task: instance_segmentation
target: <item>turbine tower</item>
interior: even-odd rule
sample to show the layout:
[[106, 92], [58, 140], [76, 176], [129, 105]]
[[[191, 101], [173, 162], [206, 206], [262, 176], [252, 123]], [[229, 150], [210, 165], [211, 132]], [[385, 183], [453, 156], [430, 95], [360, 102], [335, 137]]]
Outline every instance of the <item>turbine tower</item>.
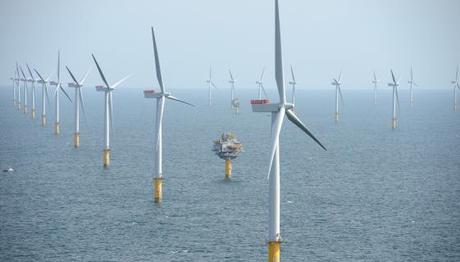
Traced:
[[280, 163], [279, 138], [283, 122], [285, 116], [298, 127], [309, 136], [324, 149], [324, 147], [312, 134], [296, 115], [294, 111], [294, 104], [287, 103], [283, 77], [282, 54], [279, 15], [278, 0], [275, 0], [275, 75], [280, 101], [279, 103], [269, 103], [264, 100], [251, 100], [253, 112], [270, 112], [272, 115], [272, 141], [270, 161], [268, 176], [269, 182], [269, 201], [268, 250], [268, 262], [280, 262], [280, 246], [281, 242], [280, 227]]
[[42, 85], [42, 97], [41, 101], [42, 107], [41, 125], [43, 128], [46, 124], [46, 107], [47, 103], [49, 105], [48, 89], [47, 85], [49, 82], [49, 77], [46, 79], [43, 78], [36, 69], [34, 69], [35, 73], [39, 76], [40, 79], [36, 82]]
[[264, 94], [266, 99], [268, 97], [266, 92], [264, 88], [263, 82], [263, 78], [265, 70], [265, 68], [263, 68], [263, 69], [260, 76], [259, 80], [256, 81], [256, 84], [258, 88], [258, 99], [261, 100], [262, 98], [262, 91]]
[[387, 85], [393, 87], [393, 95], [392, 99], [393, 103], [392, 104], [393, 106], [392, 111], [392, 127], [394, 130], [397, 126], [397, 110], [399, 111], [400, 106], [399, 105], [399, 97], [398, 93], [399, 79], [397, 81], [396, 79], [392, 70], [391, 69], [392, 82]]
[[70, 97], [67, 93], [62, 86], [61, 80], [60, 77], [60, 51], [58, 51], [58, 57], [57, 78], [58, 78], [57, 82], [51, 82], [51, 85], [56, 86], [54, 94], [55, 98], [55, 118], [54, 133], [57, 135], [61, 134], [60, 133], [60, 91], [62, 91], [69, 100], [71, 102], [72, 102]]
[[456, 93], [458, 88], [460, 91], [460, 86], [458, 81], [459, 67], [457, 64], [456, 75], [456, 76], [455, 80], [451, 81], [452, 85], [453, 85], [453, 89], [454, 107], [454, 112], [458, 111], [457, 110], [457, 95]]
[[216, 88], [217, 90], [217, 87], [212, 80], [212, 68], [210, 68], [209, 73], [209, 79], [205, 82], [208, 83], [208, 105], [211, 106], [212, 106], [212, 87]]
[[19, 74], [17, 64], [16, 65], [16, 69], [13, 77], [9, 78], [12, 80], [13, 86], [13, 104], [15, 108], [17, 104], [17, 96], [16, 96], [18, 85], [19, 87]]
[[228, 81], [231, 85], [231, 97], [230, 101], [231, 109], [234, 109], [235, 108], [233, 103], [234, 101], [235, 85], [235, 84], [237, 80], [235, 79], [234, 78], [232, 74], [231, 70], [229, 70], [230, 80]]
[[19, 67], [17, 63], [16, 64], [17, 74], [18, 78], [17, 85], [17, 108], [19, 112], [21, 109], [21, 89], [20, 82], [24, 81], [24, 78], [21, 78], [20, 74], [19, 73]]
[[408, 83], [410, 86], [410, 105], [412, 108], [414, 100], [413, 89], [414, 86], [417, 87], [419, 86], [414, 82], [413, 72], [413, 68], [411, 66], [410, 77], [410, 81], [409, 79]]
[[162, 184], [163, 180], [162, 165], [162, 161], [163, 157], [162, 152], [162, 137], [164, 108], [166, 99], [167, 99], [183, 103], [192, 106], [194, 105], [179, 99], [171, 95], [171, 93], [167, 92], [163, 83], [161, 71], [160, 64], [154, 31], [153, 26], [151, 29], [156, 73], [157, 80], [160, 87], [160, 92], [156, 92], [153, 90], [144, 90], [144, 98], [156, 98], [156, 105], [155, 144], [154, 148], [155, 156], [155, 162], [154, 177], [152, 183], [153, 188], [154, 192], [154, 203], [161, 203], [162, 199], [162, 193], [163, 189]]
[[23, 77], [21, 80], [22, 82], [23, 80], [23, 111], [25, 115], [27, 112], [27, 94], [28, 96], [27, 84], [28, 80], [21, 66], [20, 67], [21, 73]]
[[379, 80], [377, 78], [375, 72], [373, 74], [373, 78], [372, 83], [374, 87], [373, 89], [374, 93], [374, 105], [376, 104], [377, 98], [377, 85]]
[[31, 111], [32, 119], [35, 119], [36, 110], [35, 103], [35, 83], [36, 81], [28, 64], [26, 64], [28, 71], [30, 75], [30, 79], [27, 81], [31, 83], [31, 104], [32, 102], [31, 108], [32, 106]]
[[342, 103], [342, 105], [344, 104], [343, 101], [343, 97], [341, 89], [341, 85], [342, 85], [341, 81], [342, 71], [340, 71], [338, 78], [333, 78], [333, 82], [331, 84], [336, 87], [335, 104], [335, 121], [337, 122], [339, 119], [339, 96], [340, 94], [340, 99]]
[[289, 80], [289, 85], [293, 86], [292, 87], [292, 103], [295, 104], [295, 100], [296, 86], [296, 82], [294, 74], [292, 64], [290, 67], [291, 72], [291, 76], [292, 78], [290, 82]]
[[91, 69], [89, 69], [85, 75], [82, 79], [83, 80], [78, 81], [73, 74], [70, 69], [66, 66], [67, 70], [74, 82], [70, 83], [68, 83], [68, 87], [75, 88], [75, 121], [74, 142], [74, 147], [76, 148], [80, 147], [80, 106], [83, 113], [84, 114], [85, 114], [83, 98], [82, 99], [81, 87], [82, 89], [84, 83], [88, 76]]
[[103, 164], [104, 167], [108, 167], [110, 164], [110, 156], [111, 152], [110, 147], [110, 137], [112, 126], [113, 111], [112, 96], [112, 91], [119, 85], [131, 76], [129, 75], [115, 83], [111, 85], [109, 85], [95, 57], [92, 53], [92, 57], [96, 65], [102, 80], [103, 80], [105, 86], [96, 86], [96, 90], [105, 93], [104, 116], [104, 137]]

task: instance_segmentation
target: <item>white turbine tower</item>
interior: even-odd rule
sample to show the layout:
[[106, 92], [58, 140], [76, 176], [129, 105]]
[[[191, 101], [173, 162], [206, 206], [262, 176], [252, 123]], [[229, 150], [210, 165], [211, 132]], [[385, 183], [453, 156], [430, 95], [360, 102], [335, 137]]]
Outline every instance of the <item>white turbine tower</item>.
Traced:
[[279, 17], [278, 0], [275, 0], [275, 75], [280, 101], [279, 103], [269, 103], [265, 100], [252, 100], [251, 103], [254, 112], [270, 112], [272, 115], [272, 141], [269, 170], [268, 174], [269, 184], [269, 201], [268, 250], [268, 262], [280, 261], [280, 245], [281, 241], [280, 228], [280, 163], [279, 138], [285, 116], [293, 123], [309, 136], [324, 149], [324, 147], [312, 134], [296, 115], [294, 111], [294, 104], [287, 103], [283, 77], [282, 54]]
[[413, 75], [413, 69], [411, 66], [410, 77], [410, 81], [409, 79], [408, 83], [410, 86], [410, 105], [412, 108], [414, 100], [413, 89], [414, 86], [417, 87], [419, 86], [415, 83]]
[[58, 51], [58, 57], [57, 78], [58, 78], [57, 82], [53, 82], [49, 83], [53, 86], [56, 86], [54, 93], [55, 101], [55, 118], [54, 133], [57, 135], [61, 134], [60, 133], [60, 91], [62, 91], [69, 100], [71, 102], [72, 102], [70, 97], [67, 93], [62, 86], [62, 83], [60, 77], [60, 51]]
[[36, 111], [35, 100], [35, 83], [36, 81], [28, 64], [26, 64], [28, 71], [30, 75], [30, 79], [27, 81], [31, 83], [31, 105], [31, 115], [34, 120], [35, 118]]
[[9, 78], [12, 80], [13, 84], [13, 104], [16, 108], [17, 103], [17, 99], [16, 92], [17, 94], [17, 89], [19, 86], [19, 74], [17, 64], [16, 65], [16, 69], [13, 77]]
[[290, 82], [289, 80], [289, 85], [293, 86], [292, 87], [292, 103], [295, 104], [295, 99], [296, 87], [296, 83], [297, 85], [295, 78], [292, 65], [290, 66], [291, 76], [292, 78]]
[[18, 78], [17, 85], [17, 108], [19, 112], [21, 109], [21, 89], [20, 82], [24, 81], [24, 78], [21, 78], [21, 77], [19, 73], [19, 67], [17, 63], [16, 64]]
[[458, 111], [457, 110], [457, 95], [456, 93], [458, 88], [460, 91], [460, 86], [458, 80], [459, 70], [459, 66], [457, 65], [456, 74], [456, 76], [455, 80], [451, 81], [452, 85], [453, 85], [453, 89], [454, 107], [454, 112]]
[[375, 72], [373, 74], [373, 78], [372, 83], [374, 87], [373, 89], [374, 93], [374, 105], [376, 104], [377, 98], [377, 85], [379, 80], [377, 78]]
[[112, 95], [112, 91], [119, 85], [131, 76], [129, 75], [115, 83], [111, 85], [109, 85], [96, 59], [94, 55], [92, 54], [93, 59], [96, 65], [102, 80], [103, 80], [105, 86], [97, 86], [96, 89], [98, 91], [105, 92], [104, 116], [104, 138], [103, 163], [104, 167], [108, 167], [110, 164], [110, 156], [111, 152], [110, 147], [110, 137], [112, 126], [113, 110]]
[[235, 88], [235, 84], [237, 81], [233, 76], [231, 70], [229, 70], [230, 80], [228, 82], [230, 83], [231, 87], [231, 97], [230, 101], [231, 109], [234, 109], [234, 100]]
[[46, 124], [46, 108], [47, 104], [49, 105], [48, 89], [47, 85], [49, 82], [49, 77], [46, 79], [43, 78], [36, 69], [34, 69], [35, 73], [39, 76], [40, 79], [36, 82], [42, 85], [42, 97], [41, 102], [42, 106], [41, 125], [43, 128]]
[[263, 68], [263, 69], [260, 76], [259, 80], [256, 81], [256, 84], [258, 88], [258, 98], [259, 100], [262, 99], [262, 91], [264, 94], [266, 99], [268, 97], [266, 92], [264, 88], [263, 82], [263, 78], [265, 70], [265, 68]]
[[145, 98], [156, 98], [156, 105], [155, 144], [154, 150], [155, 154], [155, 162], [154, 177], [152, 183], [153, 188], [154, 192], [154, 202], [159, 204], [162, 200], [162, 184], [163, 180], [162, 165], [162, 161], [163, 157], [162, 152], [162, 137], [164, 108], [166, 99], [168, 99], [186, 104], [192, 106], [194, 105], [179, 99], [171, 95], [171, 93], [167, 92], [163, 82], [162, 77], [159, 58], [153, 26], [151, 29], [156, 73], [157, 80], [160, 87], [160, 92], [156, 93], [154, 90], [144, 90], [144, 94]]
[[400, 106], [399, 105], [399, 97], [398, 93], [399, 79], [397, 81], [396, 79], [392, 70], [391, 69], [392, 82], [387, 85], [393, 87], [393, 91], [392, 102], [393, 100], [392, 107], [392, 127], [394, 130], [397, 126], [397, 110], [399, 111]]
[[333, 78], [333, 82], [331, 84], [336, 87], [335, 104], [335, 121], [337, 122], [339, 119], [339, 96], [340, 94], [340, 99], [342, 103], [342, 105], [344, 104], [343, 99], [341, 88], [342, 83], [341, 82], [342, 71], [340, 71], [338, 78]]
[[21, 73], [23, 77], [21, 80], [22, 82], [23, 80], [23, 111], [25, 115], [27, 112], [27, 97], [28, 99], [27, 94], [28, 96], [27, 84], [28, 80], [21, 66], [20, 67]]
[[80, 146], [80, 107], [82, 111], [85, 116], [84, 104], [82, 96], [81, 89], [90, 72], [91, 69], [89, 69], [83, 78], [79, 81], [78, 81], [72, 73], [70, 69], [66, 66], [66, 68], [71, 77], [74, 82], [68, 84], [68, 87], [75, 88], [75, 121], [74, 142], [74, 147], [77, 148]]
[[217, 90], [217, 87], [213, 81], [212, 80], [212, 68], [210, 68], [209, 73], [209, 79], [205, 82], [208, 83], [208, 105], [211, 106], [212, 106], [212, 87], [216, 88]]

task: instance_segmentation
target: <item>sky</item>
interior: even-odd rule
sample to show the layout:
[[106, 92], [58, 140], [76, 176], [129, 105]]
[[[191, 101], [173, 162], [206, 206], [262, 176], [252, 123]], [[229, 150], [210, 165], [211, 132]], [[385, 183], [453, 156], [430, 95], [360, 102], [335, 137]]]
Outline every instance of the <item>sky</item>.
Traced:
[[[168, 89], [183, 89], [206, 88], [205, 81], [212, 65], [214, 83], [220, 88], [228, 88], [228, 69], [238, 78], [237, 88], [256, 89], [256, 81], [263, 67], [267, 69], [263, 80], [266, 88], [275, 89], [274, 72], [274, 0], [134, 0], [130, 1], [118, 0], [1, 0], [0, 5], [0, 85], [9, 85], [16, 61], [23, 66], [27, 63], [46, 76], [52, 73], [56, 76], [57, 51], [61, 50], [62, 64], [70, 67], [77, 78], [81, 78], [91, 65], [93, 69], [87, 81], [90, 86], [102, 83], [91, 58], [92, 52], [96, 56], [109, 82], [114, 83], [129, 73], [134, 76], [125, 83], [126, 88], [158, 88], [154, 72], [154, 65], [150, 26], [155, 29], [164, 82]], [[390, 67], [401, 78], [401, 86], [406, 87], [411, 65], [414, 69], [415, 79], [421, 88], [450, 88], [450, 82], [455, 76], [455, 69], [460, 60], [460, 1], [456, 0], [280, 0], [280, 10], [284, 66], [286, 73], [291, 64], [294, 69], [299, 89], [331, 89], [331, 80], [343, 69], [343, 89], [369, 89], [373, 70], [375, 71], [383, 88], [390, 79]], [[61, 70], [66, 82], [71, 80], [63, 66]]]

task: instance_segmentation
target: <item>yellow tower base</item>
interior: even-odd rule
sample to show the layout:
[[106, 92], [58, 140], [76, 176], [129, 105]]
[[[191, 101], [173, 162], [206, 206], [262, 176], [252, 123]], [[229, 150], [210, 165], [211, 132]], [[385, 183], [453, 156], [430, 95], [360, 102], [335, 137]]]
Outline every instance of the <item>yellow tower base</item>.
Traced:
[[394, 118], [392, 120], [392, 127], [394, 130], [397, 126], [397, 120], [398, 119]]
[[76, 148], [80, 147], [80, 134], [81, 133], [77, 132], [75, 133], [74, 134], [74, 147]]
[[278, 241], [272, 241], [268, 242], [268, 262], [280, 262], [280, 242]]
[[230, 159], [226, 159], [225, 162], [225, 179], [231, 179], [232, 173], [232, 163]]
[[26, 114], [28, 111], [26, 106], [24, 106], [23, 109], [24, 114]]
[[41, 122], [42, 127], [44, 127], [46, 124], [46, 115], [42, 115]]
[[54, 128], [55, 126], [54, 131], [55, 135], [59, 135], [60, 133], [60, 123], [58, 122], [56, 122]]
[[340, 113], [336, 112], [334, 114], [335, 121], [338, 121], [339, 119], [339, 114]]
[[111, 150], [109, 149], [104, 149], [103, 154], [103, 165], [104, 167], [108, 167], [110, 164], [110, 156]]
[[32, 118], [35, 119], [36, 114], [36, 110], [34, 109], [33, 108], [31, 114], [32, 112]]
[[157, 203], [161, 203], [162, 201], [162, 191], [163, 177], [155, 177], [153, 181], [154, 198], [154, 202]]

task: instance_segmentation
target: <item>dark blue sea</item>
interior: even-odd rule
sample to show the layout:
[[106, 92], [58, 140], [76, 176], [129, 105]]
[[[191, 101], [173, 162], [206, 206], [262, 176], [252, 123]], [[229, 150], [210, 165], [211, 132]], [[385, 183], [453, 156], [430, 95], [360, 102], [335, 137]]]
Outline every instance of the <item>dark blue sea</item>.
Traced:
[[[232, 114], [228, 100], [229, 90], [221, 89], [215, 92], [214, 107], [207, 107], [207, 89], [172, 90], [175, 96], [194, 103], [196, 108], [167, 100], [164, 122], [164, 201], [160, 206], [153, 203], [152, 189], [155, 100], [143, 98], [142, 90], [124, 86], [113, 93], [114, 109], [111, 167], [106, 170], [102, 166], [103, 134], [103, 95], [92, 88], [84, 88], [86, 116], [81, 122], [81, 148], [73, 148], [73, 105], [61, 97], [61, 136], [54, 136], [52, 128], [54, 118], [53, 99], [49, 108], [48, 125], [40, 128], [40, 88], [37, 88], [37, 120], [16, 110], [12, 103], [12, 87], [0, 87], [0, 169], [14, 168], [15, 172], [0, 172], [0, 261], [266, 261], [268, 182], [266, 178], [269, 161], [270, 133], [270, 115], [251, 112], [249, 100], [258, 93], [256, 89], [236, 90], [242, 106], [240, 114]], [[296, 113], [329, 150], [325, 152], [295, 126], [286, 120], [281, 137], [281, 209], [282, 261], [460, 261], [460, 112], [453, 113], [451, 89], [416, 89], [415, 106], [410, 107], [407, 87], [400, 90], [401, 105], [398, 129], [391, 130], [391, 90], [379, 90], [377, 105], [373, 104], [372, 90], [343, 90], [345, 102], [340, 122], [333, 122], [334, 89], [310, 90], [298, 89]], [[235, 132], [246, 150], [233, 163], [233, 181], [224, 182], [224, 162], [211, 152], [212, 141], [227, 131]]]

